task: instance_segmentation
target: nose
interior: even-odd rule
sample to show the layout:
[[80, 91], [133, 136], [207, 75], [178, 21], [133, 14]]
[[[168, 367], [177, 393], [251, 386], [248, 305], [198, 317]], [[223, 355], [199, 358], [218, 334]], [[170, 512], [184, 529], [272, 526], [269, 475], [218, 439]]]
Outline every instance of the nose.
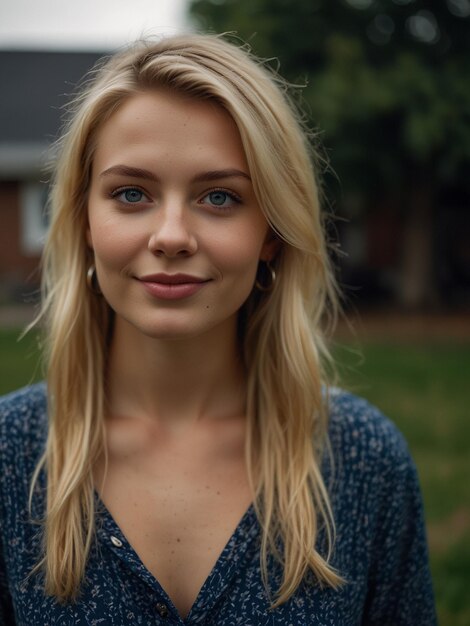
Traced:
[[149, 239], [148, 248], [155, 255], [168, 257], [187, 256], [194, 254], [197, 249], [197, 239], [193, 230], [191, 222], [191, 216], [187, 213], [191, 210], [180, 202], [170, 202], [160, 206], [157, 210], [157, 214], [156, 219], [152, 226], [152, 231]]

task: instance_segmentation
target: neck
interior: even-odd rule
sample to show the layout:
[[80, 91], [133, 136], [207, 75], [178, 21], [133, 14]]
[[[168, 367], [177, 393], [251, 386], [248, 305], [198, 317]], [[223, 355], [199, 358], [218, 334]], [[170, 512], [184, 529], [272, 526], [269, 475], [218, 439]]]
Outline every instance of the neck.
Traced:
[[119, 318], [115, 325], [108, 364], [107, 383], [110, 415], [131, 417], [136, 416], [175, 426], [190, 423], [203, 419], [227, 418], [245, 414], [245, 374], [239, 354], [235, 323], [211, 330], [210, 334], [187, 339], [157, 339], [146, 336], [125, 321]]

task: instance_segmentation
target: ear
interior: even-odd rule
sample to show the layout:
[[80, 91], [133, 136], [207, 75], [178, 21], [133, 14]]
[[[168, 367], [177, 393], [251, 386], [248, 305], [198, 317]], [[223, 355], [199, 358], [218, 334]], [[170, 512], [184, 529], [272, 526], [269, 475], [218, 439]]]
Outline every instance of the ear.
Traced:
[[265, 261], [272, 261], [278, 253], [282, 245], [281, 241], [274, 231], [270, 227], [269, 229], [264, 242], [261, 251], [260, 256], [260, 260]]

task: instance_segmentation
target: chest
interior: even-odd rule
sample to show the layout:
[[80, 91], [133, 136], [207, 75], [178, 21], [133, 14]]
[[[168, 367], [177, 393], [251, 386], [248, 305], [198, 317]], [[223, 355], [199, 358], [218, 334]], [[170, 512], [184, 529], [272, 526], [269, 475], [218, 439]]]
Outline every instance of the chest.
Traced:
[[252, 500], [245, 467], [243, 448], [219, 454], [213, 449], [197, 447], [197, 441], [192, 441], [196, 448], [187, 445], [165, 446], [140, 450], [138, 454], [110, 454], [105, 480], [103, 465], [97, 465], [96, 484], [102, 500], [140, 559], [165, 590], [182, 616], [187, 615], [205, 581]]

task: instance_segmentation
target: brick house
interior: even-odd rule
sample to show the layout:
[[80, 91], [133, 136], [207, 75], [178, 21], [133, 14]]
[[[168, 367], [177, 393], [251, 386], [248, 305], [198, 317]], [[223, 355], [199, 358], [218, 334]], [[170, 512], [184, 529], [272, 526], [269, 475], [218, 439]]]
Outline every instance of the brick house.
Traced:
[[[46, 166], [51, 146], [59, 131], [63, 107], [67, 104], [79, 81], [104, 53], [100, 52], [75, 52], [0, 50], [0, 82], [2, 89], [0, 100], [0, 303], [31, 300], [39, 282], [38, 262], [47, 225], [45, 207], [48, 190]], [[359, 292], [362, 302], [401, 302], [399, 294], [403, 269], [403, 213], [382, 200], [370, 213], [359, 208], [365, 199], [344, 198], [343, 216], [347, 217], [338, 224], [343, 250], [348, 254], [340, 259], [340, 283], [351, 286], [353, 304]], [[436, 303], [444, 302], [449, 306], [469, 306], [470, 261], [467, 226], [470, 191], [467, 180], [462, 176], [454, 185], [441, 191], [431, 226], [433, 242], [430, 261], [432, 268], [425, 283], [430, 282]]]
[[47, 225], [46, 220], [45, 205], [48, 191], [46, 166], [52, 143], [57, 136], [60, 127], [63, 108], [74, 92], [77, 83], [104, 53], [94, 52], [72, 52], [0, 50], [0, 83], [2, 87], [0, 108], [0, 302], [21, 301], [31, 298], [39, 282], [38, 262]]

